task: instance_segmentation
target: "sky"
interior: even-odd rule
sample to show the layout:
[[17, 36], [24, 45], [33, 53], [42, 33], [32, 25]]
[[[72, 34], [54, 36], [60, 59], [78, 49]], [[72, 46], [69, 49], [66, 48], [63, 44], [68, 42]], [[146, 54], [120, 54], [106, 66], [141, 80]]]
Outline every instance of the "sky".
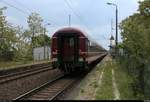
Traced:
[[[105, 3], [110, 2], [114, 3], [118, 5], [118, 23], [121, 23], [122, 20], [136, 12], [137, 12], [138, 6], [138, 1], [140, 0], [0, 0], [0, 7], [6, 6], [8, 8], [7, 9], [4, 14], [8, 17], [7, 18], [8, 22], [13, 24], [15, 26], [20, 25], [18, 26], [23, 26], [25, 29], [28, 28], [27, 19], [28, 15], [32, 13], [32, 12], [36, 12], [40, 14], [40, 15], [43, 19], [44, 20], [43, 25], [46, 25], [47, 23], [51, 23], [51, 25], [45, 27], [48, 29], [47, 35], [51, 37], [52, 36], [54, 32], [63, 27], [64, 27], [68, 26], [69, 22], [69, 15], [71, 15], [71, 27], [75, 27], [81, 29], [82, 31], [87, 33], [90, 38], [102, 46], [106, 49], [110, 49], [108, 48], [110, 42], [109, 39], [111, 35], [111, 20], [113, 20], [113, 27], [115, 28], [115, 7], [111, 5], [108, 5]], [[121, 37], [119, 31], [119, 42], [121, 42]], [[115, 30], [113, 32], [114, 38], [115, 36]]]

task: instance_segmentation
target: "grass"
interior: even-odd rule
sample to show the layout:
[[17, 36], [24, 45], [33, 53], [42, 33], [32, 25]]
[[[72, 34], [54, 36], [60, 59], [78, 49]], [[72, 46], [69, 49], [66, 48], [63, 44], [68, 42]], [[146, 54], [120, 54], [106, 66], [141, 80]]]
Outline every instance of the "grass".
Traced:
[[115, 77], [118, 88], [120, 92], [120, 98], [123, 100], [129, 100], [136, 99], [133, 94], [132, 86], [130, 85], [134, 82], [133, 81], [132, 77], [129, 76], [126, 71], [124, 67], [125, 66], [119, 65], [121, 64], [115, 61], [113, 61], [113, 66], [115, 73]]
[[11, 69], [18, 66], [22, 66], [26, 65], [35, 64], [47, 62], [50, 62], [48, 61], [33, 61], [35, 62], [31, 61], [17, 61], [19, 62], [15, 61], [17, 62], [13, 61], [5, 62], [4, 61], [0, 61], [0, 70], [9, 69]]
[[84, 89], [81, 89], [81, 93], [84, 93]]
[[97, 81], [94, 81], [93, 83], [93, 87], [96, 88], [98, 87], [98, 85]]
[[112, 67], [114, 69], [116, 82], [118, 90], [119, 90], [120, 94], [120, 99], [123, 100], [134, 100], [136, 99], [133, 94], [133, 90], [131, 85], [133, 82], [133, 78], [127, 74], [126, 70], [125, 70], [124, 66], [120, 65], [120, 63], [117, 63], [116, 60], [111, 61], [113, 62], [108, 62], [104, 63], [107, 65], [103, 66], [104, 70], [101, 86], [98, 86], [98, 89], [96, 93], [96, 97], [95, 97], [96, 99], [105, 100], [113, 100], [114, 98], [113, 92], [112, 79], [112, 72], [111, 74]]
[[[95, 88], [97, 93], [93, 92], [94, 95], [90, 97], [96, 96], [94, 98], [97, 100], [113, 100], [114, 98], [114, 94], [113, 90], [114, 91], [112, 83], [112, 69], [114, 69], [114, 74], [115, 80], [118, 90], [120, 94], [120, 99], [123, 100], [136, 100], [135, 96], [133, 94], [133, 90], [131, 85], [133, 82], [133, 78], [129, 75], [128, 74], [126, 70], [125, 70], [126, 68], [115, 60], [109, 60], [102, 63], [98, 66], [97, 67], [94, 73], [90, 74], [94, 77], [92, 77], [92, 81], [89, 80], [90, 83], [88, 85], [90, 89], [91, 87], [91, 90], [89, 89], [90, 90], [89, 93], [93, 93], [91, 91], [93, 91]], [[102, 71], [103, 71], [103, 74], [102, 79], [100, 84], [99, 85], [98, 80], [99, 78], [98, 78]], [[82, 93], [86, 94], [87, 93], [86, 89], [82, 88], [84, 89], [81, 89], [81, 93], [84, 94]], [[89, 95], [88, 93], [87, 95]]]
[[112, 79], [111, 67], [111, 63], [109, 61], [104, 67], [103, 65], [104, 71], [102, 79], [102, 83], [101, 84], [98, 88], [97, 92], [96, 93], [96, 98], [95, 96], [96, 100], [112, 100], [114, 98], [113, 95]]

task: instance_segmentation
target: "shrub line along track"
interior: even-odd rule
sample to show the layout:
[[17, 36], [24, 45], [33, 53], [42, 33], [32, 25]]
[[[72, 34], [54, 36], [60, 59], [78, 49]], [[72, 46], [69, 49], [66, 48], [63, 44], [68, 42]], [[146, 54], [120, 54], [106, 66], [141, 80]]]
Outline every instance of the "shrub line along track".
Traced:
[[55, 79], [45, 83], [42, 85], [22, 95], [21, 95], [18, 97], [12, 100], [53, 100], [55, 99], [62, 93], [67, 89], [80, 78], [75, 77], [73, 78], [63, 75], [61, 76], [60, 76], [56, 78]]
[[[25, 71], [14, 73], [6, 75], [0, 76], [0, 84], [1, 84], [11, 81], [19, 79], [27, 76], [31, 76], [31, 75], [46, 71], [51, 70], [53, 69], [49, 66], [51, 65], [46, 65], [48, 66], [42, 66], [44, 67], [40, 66], [39, 68], [35, 69], [33, 69]], [[50, 67], [50, 68], [49, 69], [49, 67]]]

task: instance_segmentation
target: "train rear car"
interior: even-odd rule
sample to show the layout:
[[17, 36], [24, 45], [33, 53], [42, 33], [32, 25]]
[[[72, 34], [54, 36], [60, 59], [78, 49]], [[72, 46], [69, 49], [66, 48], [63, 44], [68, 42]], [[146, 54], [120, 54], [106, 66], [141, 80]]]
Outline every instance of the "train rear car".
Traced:
[[87, 53], [86, 53], [88, 49], [88, 40], [87, 38], [81, 31], [74, 28], [63, 28], [65, 29], [58, 30], [52, 37], [52, 51], [51, 49], [52, 64], [53, 68], [58, 68], [67, 73], [73, 72], [73, 71], [77, 70], [81, 70], [85, 68], [87, 63], [85, 59], [86, 59]]

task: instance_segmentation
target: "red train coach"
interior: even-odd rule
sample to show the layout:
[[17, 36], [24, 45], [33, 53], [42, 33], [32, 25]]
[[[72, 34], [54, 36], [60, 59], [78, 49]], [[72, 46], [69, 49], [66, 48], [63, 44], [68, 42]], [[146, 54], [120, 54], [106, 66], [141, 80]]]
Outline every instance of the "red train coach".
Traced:
[[88, 47], [89, 43], [88, 39], [83, 32], [75, 28], [67, 27], [69, 28], [64, 28], [57, 31], [53, 34], [52, 39], [51, 55], [52, 63], [53, 68], [58, 68], [67, 73], [69, 73], [76, 70], [81, 70], [85, 69], [88, 63], [86, 59], [88, 56]]

